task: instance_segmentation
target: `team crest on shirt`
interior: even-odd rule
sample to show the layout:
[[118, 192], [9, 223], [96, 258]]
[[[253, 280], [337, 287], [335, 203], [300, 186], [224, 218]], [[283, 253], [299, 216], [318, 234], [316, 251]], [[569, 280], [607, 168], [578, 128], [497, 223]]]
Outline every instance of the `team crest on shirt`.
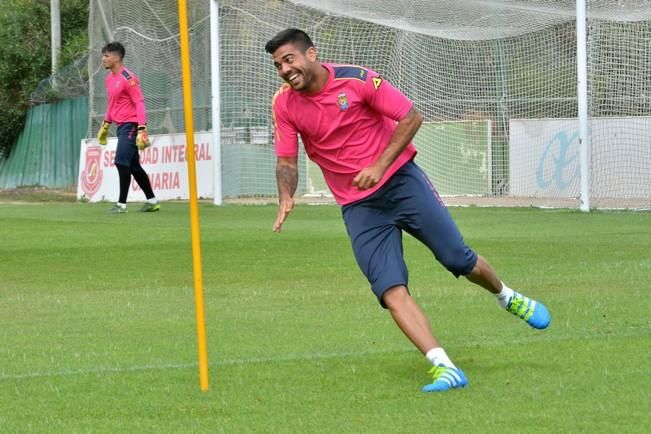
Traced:
[[349, 106], [348, 101], [346, 94], [342, 92], [338, 96], [338, 104], [340, 108], [340, 110], [344, 111], [348, 109]]

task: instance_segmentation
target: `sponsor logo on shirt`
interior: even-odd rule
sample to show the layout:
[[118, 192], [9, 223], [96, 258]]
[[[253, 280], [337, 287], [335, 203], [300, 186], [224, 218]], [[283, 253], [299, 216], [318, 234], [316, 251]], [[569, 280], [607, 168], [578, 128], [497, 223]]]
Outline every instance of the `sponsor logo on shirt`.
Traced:
[[374, 87], [374, 88], [376, 92], [382, 83], [382, 78], [378, 76], [379, 77], [373, 77], [372, 80]]

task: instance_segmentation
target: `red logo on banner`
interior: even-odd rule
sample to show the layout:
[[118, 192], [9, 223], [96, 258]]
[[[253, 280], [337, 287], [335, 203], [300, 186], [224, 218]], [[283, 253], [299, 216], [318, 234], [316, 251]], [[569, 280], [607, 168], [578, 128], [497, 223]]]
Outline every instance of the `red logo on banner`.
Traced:
[[103, 173], [101, 169], [100, 160], [102, 149], [98, 146], [88, 146], [86, 152], [86, 164], [84, 170], [81, 175], [81, 185], [83, 191], [89, 199], [98, 191], [101, 184], [102, 183]]

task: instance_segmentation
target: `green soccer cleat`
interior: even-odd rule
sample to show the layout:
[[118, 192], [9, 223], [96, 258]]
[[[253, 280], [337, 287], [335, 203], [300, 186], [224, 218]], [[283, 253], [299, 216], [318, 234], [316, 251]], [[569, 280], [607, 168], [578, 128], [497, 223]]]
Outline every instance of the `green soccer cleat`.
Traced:
[[433, 377], [432, 383], [427, 385], [422, 388], [422, 392], [441, 392], [456, 388], [463, 388], [468, 385], [468, 381], [465, 375], [461, 369], [441, 366], [433, 366], [428, 373]]
[[142, 212], [156, 212], [160, 210], [160, 205], [159, 203], [153, 204], [146, 202], [145, 203], [139, 211]]
[[514, 294], [506, 308], [507, 311], [517, 316], [527, 322], [532, 327], [538, 329], [545, 329], [550, 324], [550, 314], [546, 307], [542, 304], [519, 293], [514, 291]]
[[123, 208], [116, 204], [111, 208], [109, 209], [109, 213], [114, 214], [121, 214], [126, 213], [128, 212], [126, 208]]

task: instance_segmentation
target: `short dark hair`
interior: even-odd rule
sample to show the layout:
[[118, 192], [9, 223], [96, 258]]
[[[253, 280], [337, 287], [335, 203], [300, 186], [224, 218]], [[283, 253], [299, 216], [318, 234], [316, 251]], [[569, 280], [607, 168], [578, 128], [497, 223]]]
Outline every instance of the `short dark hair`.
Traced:
[[294, 28], [289, 28], [280, 32], [265, 44], [265, 51], [272, 55], [279, 47], [288, 43], [292, 43], [296, 45], [304, 52], [310, 48], [315, 46], [309, 36], [302, 30]]
[[119, 42], [115, 41], [116, 42], [111, 42], [105, 45], [102, 49], [102, 53], [110, 52], [113, 53], [117, 53], [119, 54], [121, 59], [124, 58], [125, 54], [125, 49], [123, 45]]

